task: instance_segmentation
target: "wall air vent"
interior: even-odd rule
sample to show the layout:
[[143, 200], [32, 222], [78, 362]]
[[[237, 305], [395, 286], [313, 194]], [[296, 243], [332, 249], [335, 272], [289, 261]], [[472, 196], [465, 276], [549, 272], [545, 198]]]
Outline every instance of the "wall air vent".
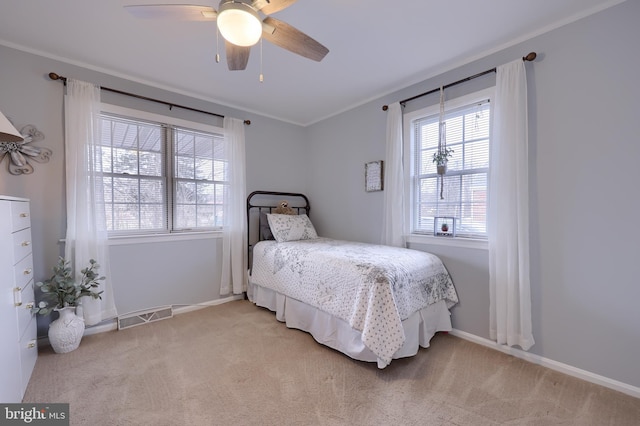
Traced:
[[156, 321], [173, 317], [172, 306], [167, 306], [165, 307], [159, 307], [151, 310], [141, 311], [121, 316], [118, 317], [118, 330], [120, 330]]

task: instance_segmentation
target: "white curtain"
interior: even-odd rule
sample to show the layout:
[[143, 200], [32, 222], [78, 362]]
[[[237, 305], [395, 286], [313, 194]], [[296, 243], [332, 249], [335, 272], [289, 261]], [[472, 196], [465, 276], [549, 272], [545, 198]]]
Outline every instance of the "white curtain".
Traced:
[[526, 72], [523, 60], [519, 59], [497, 68], [496, 93], [493, 134], [491, 146], [490, 191], [488, 222], [490, 274], [490, 337], [498, 343], [510, 346], [518, 345], [526, 351], [534, 344], [531, 321], [529, 237], [529, 215], [527, 89]]
[[245, 206], [246, 198], [245, 145], [244, 124], [242, 120], [225, 117], [224, 122], [225, 143], [228, 161], [229, 184], [227, 189], [224, 193], [224, 216], [223, 237], [222, 270], [220, 295], [239, 294], [246, 290], [247, 286], [246, 280], [247, 260], [245, 255], [247, 248], [246, 221], [246, 211]]
[[82, 303], [82, 311], [87, 325], [92, 325], [117, 316], [110, 279], [109, 257], [102, 180], [102, 169], [99, 164], [100, 156], [97, 148], [100, 138], [100, 87], [81, 81], [68, 79], [65, 98], [65, 151], [66, 173], [66, 202], [67, 226], [65, 248], [65, 258], [69, 261], [77, 279], [81, 277], [81, 270], [88, 266], [90, 259], [95, 259], [99, 265], [98, 274], [107, 278], [100, 282], [99, 291], [103, 291], [101, 300], [85, 297]]
[[404, 226], [404, 186], [403, 153], [402, 109], [398, 101], [389, 106], [387, 114], [386, 149], [386, 159], [384, 165], [384, 190], [383, 203], [382, 244], [401, 247], [405, 247]]

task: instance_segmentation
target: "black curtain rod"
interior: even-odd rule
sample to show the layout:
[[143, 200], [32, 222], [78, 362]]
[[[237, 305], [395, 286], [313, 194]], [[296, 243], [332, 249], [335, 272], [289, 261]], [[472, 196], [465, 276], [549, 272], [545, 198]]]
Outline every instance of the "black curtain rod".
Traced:
[[[496, 72], [496, 68], [494, 68], [457, 81], [443, 86], [441, 87], [444, 89], [463, 83], [487, 74], [494, 72]], [[404, 104], [415, 99], [440, 91], [440, 87], [414, 96], [403, 100], [398, 103]], [[535, 52], [532, 52], [527, 55], [523, 57], [523, 61], [534, 61], [537, 55]], [[388, 111], [388, 105], [383, 105], [383, 111]]]
[[[172, 103], [143, 96], [105, 87], [100, 87], [101, 90], [109, 91], [110, 92], [124, 95], [140, 99], [154, 102], [166, 105], [170, 108], [176, 107], [187, 110], [192, 111], [224, 118], [224, 115], [219, 114], [193, 108]], [[50, 79], [55, 80], [59, 80], [66, 84], [67, 78], [52, 72], [48, 74]], [[244, 120], [244, 125], [250, 125], [252, 121], [248, 120]]]

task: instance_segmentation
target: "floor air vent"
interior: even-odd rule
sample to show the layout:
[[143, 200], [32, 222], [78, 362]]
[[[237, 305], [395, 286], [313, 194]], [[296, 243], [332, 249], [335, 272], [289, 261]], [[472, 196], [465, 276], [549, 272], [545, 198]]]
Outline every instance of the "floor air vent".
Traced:
[[118, 317], [118, 330], [120, 330], [168, 318], [172, 318], [173, 314], [171, 305], [166, 307], [160, 307], [152, 310], [142, 311]]

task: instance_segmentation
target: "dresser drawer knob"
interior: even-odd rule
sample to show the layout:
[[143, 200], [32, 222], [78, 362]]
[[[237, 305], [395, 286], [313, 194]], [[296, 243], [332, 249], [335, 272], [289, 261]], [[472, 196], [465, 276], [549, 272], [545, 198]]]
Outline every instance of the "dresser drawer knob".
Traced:
[[30, 275], [32, 273], [32, 269], [30, 268], [26, 269], [25, 269], [23, 273], [25, 275]]
[[36, 341], [34, 340], [32, 340], [28, 343], [27, 348], [32, 349], [36, 347], [37, 345]]
[[20, 287], [15, 287], [14, 290], [14, 306], [18, 307], [22, 305], [21, 294], [22, 288]]
[[20, 246], [27, 247], [32, 243], [29, 241], [24, 241], [20, 244], [22, 245]]
[[30, 310], [31, 309], [34, 307], [34, 302], [30, 302], [26, 304], [25, 307], [25, 308]]
[[25, 212], [21, 213], [20, 212], [20, 216], [21, 218], [25, 218], [29, 217], [29, 214]]

